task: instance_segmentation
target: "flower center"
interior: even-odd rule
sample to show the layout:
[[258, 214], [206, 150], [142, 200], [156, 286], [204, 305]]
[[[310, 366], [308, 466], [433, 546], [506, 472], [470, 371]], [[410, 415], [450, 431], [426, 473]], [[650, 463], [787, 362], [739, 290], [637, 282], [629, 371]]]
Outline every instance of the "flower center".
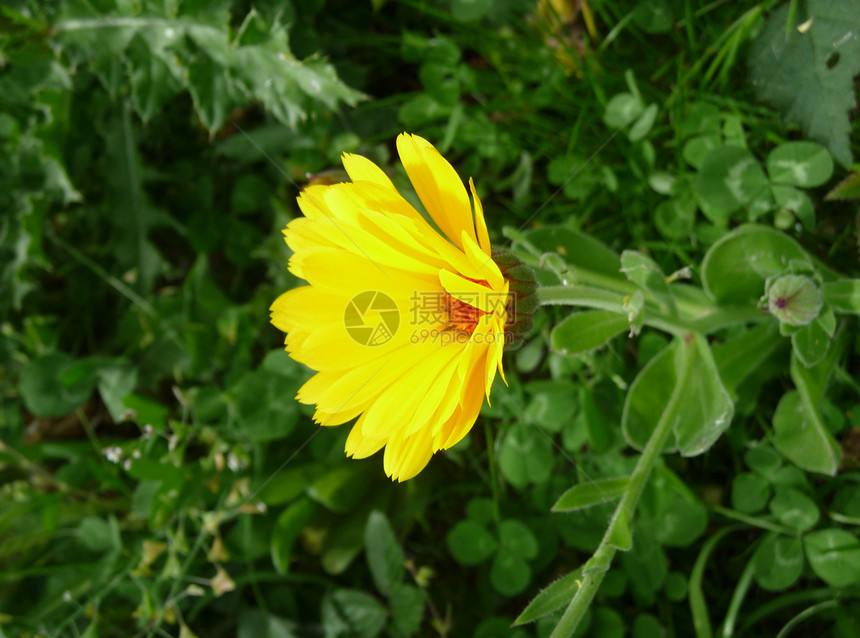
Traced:
[[444, 304], [448, 319], [448, 326], [471, 336], [475, 329], [481, 317], [489, 313], [460, 300], [446, 293], [444, 300]]

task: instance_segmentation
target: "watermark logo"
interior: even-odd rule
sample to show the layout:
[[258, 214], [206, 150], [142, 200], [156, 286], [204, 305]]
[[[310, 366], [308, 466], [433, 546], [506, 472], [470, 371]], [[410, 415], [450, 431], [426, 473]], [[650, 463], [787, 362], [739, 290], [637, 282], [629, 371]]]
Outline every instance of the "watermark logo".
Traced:
[[380, 291], [370, 290], [355, 295], [348, 303], [344, 312], [344, 325], [351, 338], [361, 345], [374, 347], [383, 345], [391, 340], [396, 334], [400, 326], [400, 312], [394, 300], [388, 295]]

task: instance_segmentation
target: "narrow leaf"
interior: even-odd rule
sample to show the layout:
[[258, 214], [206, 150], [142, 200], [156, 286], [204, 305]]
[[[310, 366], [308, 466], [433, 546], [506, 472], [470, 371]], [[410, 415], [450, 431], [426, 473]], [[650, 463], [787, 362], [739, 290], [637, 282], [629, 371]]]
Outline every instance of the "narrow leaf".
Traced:
[[569, 512], [584, 509], [617, 499], [624, 493], [629, 482], [629, 477], [603, 479], [573, 486], [561, 495], [552, 508], [552, 512]]
[[514, 622], [512, 625], [516, 626], [532, 622], [557, 610], [570, 602], [580, 586], [581, 572], [580, 568], [557, 580], [538, 593]]

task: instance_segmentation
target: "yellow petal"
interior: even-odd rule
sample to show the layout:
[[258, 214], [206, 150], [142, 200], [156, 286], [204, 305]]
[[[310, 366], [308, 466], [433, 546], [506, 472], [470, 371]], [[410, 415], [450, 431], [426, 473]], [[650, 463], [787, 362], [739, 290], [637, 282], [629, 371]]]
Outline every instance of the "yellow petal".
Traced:
[[477, 242], [468, 195], [459, 176], [454, 169], [429, 142], [419, 136], [403, 133], [397, 137], [397, 147], [401, 161], [418, 196], [430, 216], [451, 241], [460, 246], [460, 231], [465, 231]]
[[385, 188], [394, 190], [393, 184], [386, 174], [374, 163], [370, 160], [362, 156], [348, 153], [343, 153], [342, 158], [342, 163], [350, 178], [354, 182], [365, 181], [377, 184]]
[[425, 427], [409, 437], [399, 435], [388, 440], [385, 449], [383, 463], [386, 474], [396, 481], [404, 481], [414, 477], [427, 465], [433, 453], [431, 435]]
[[470, 176], [469, 183], [473, 203], [475, 222], [478, 242], [485, 255], [490, 256], [492, 252], [489, 236], [483, 212], [482, 204], [477, 194], [472, 178]]
[[357, 422], [351, 429], [345, 445], [345, 451], [347, 456], [359, 459], [366, 458], [376, 453], [386, 444], [387, 440], [383, 439], [376, 440], [366, 438], [362, 433], [362, 424], [363, 418], [359, 418]]

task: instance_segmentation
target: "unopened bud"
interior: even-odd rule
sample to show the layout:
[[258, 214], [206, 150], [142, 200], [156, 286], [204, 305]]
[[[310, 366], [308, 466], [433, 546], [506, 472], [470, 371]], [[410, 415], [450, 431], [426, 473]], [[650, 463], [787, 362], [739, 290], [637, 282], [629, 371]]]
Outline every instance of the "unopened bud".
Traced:
[[785, 275], [778, 278], [771, 283], [766, 293], [768, 309], [780, 322], [792, 326], [801, 326], [809, 324], [818, 316], [822, 306], [822, 295], [820, 289], [811, 278], [801, 275]]

